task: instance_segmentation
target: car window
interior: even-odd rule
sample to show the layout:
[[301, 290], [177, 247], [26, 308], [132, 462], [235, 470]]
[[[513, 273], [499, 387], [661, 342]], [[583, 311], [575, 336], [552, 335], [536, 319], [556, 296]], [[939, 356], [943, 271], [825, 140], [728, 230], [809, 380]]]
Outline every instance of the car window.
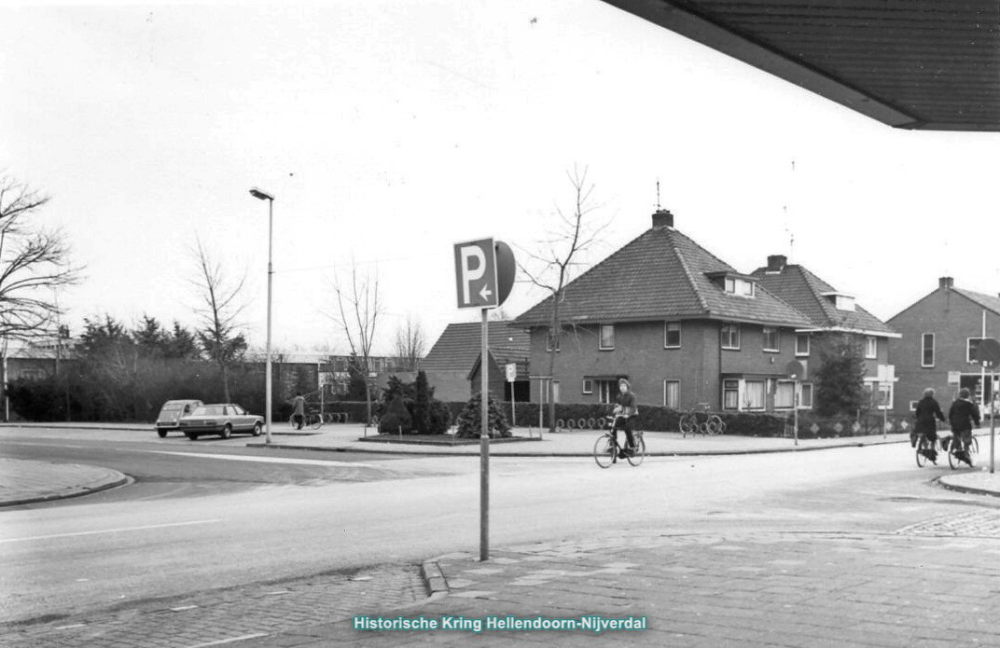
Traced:
[[181, 409], [181, 404], [177, 403], [166, 403], [161, 410], [165, 412], [174, 411]]
[[231, 410], [234, 415], [241, 415], [245, 414], [245, 412], [240, 406], [236, 405], [232, 405]]
[[193, 415], [198, 416], [218, 416], [223, 414], [223, 406], [202, 406], [196, 408]]

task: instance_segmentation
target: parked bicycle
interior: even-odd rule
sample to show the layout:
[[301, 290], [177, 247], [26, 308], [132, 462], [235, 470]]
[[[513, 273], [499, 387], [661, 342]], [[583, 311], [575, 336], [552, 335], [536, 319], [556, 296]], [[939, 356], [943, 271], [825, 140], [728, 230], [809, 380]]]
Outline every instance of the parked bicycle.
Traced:
[[[304, 414], [304, 420], [303, 427], [308, 427], [314, 430], [321, 428], [324, 423], [324, 416], [317, 411], [313, 410]], [[299, 427], [293, 414], [289, 419], [289, 423], [291, 427], [295, 428]]]
[[708, 403], [698, 403], [685, 413], [680, 416], [679, 425], [683, 439], [689, 434], [699, 433], [705, 435], [713, 435], [722, 434], [727, 426], [720, 416], [711, 412]]
[[622, 443], [618, 443], [618, 436], [614, 430], [616, 417], [608, 417], [608, 430], [599, 437], [595, 443], [593, 452], [595, 461], [602, 469], [608, 468], [620, 459], [626, 459], [631, 466], [639, 466], [645, 457], [646, 449], [642, 431], [633, 429], [633, 436], [636, 446], [630, 451], [626, 449], [627, 438], [623, 431], [622, 435], [623, 439]]

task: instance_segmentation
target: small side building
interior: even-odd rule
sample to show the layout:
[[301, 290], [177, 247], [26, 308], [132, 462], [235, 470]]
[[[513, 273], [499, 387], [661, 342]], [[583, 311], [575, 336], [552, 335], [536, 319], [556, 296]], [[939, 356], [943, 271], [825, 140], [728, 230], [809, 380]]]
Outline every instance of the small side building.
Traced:
[[[480, 390], [481, 336], [481, 322], [469, 323], [452, 323], [447, 326], [430, 351], [419, 363], [419, 368], [426, 373], [429, 385], [435, 388], [434, 398], [444, 401], [465, 401]], [[529, 395], [528, 376], [529, 336], [527, 332], [507, 321], [492, 321], [488, 323], [489, 370], [489, 391], [504, 400], [509, 400], [511, 387], [506, 383], [504, 367], [508, 363], [517, 363], [517, 377], [513, 385], [514, 397], [519, 401], [526, 401]]]

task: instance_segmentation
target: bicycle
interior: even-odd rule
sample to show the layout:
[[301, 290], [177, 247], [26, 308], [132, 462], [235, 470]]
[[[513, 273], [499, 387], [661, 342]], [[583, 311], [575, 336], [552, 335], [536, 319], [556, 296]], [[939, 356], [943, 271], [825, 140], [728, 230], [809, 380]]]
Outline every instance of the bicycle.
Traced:
[[[635, 445], [631, 453], [627, 453], [624, 443], [619, 444], [617, 439], [618, 435], [614, 430], [614, 423], [618, 417], [611, 417], [609, 429], [596, 440], [593, 453], [596, 464], [603, 469], [608, 468], [620, 458], [624, 458], [634, 467], [639, 466], [643, 461], [646, 450], [642, 431], [634, 429], [633, 434]], [[624, 435], [627, 443], [627, 435]]]
[[923, 467], [930, 459], [925, 455], [929, 451], [939, 451], [940, 445], [937, 441], [933, 441], [925, 435], [921, 434], [918, 439], [915, 445], [915, 453], [916, 463], [918, 467]]
[[[680, 417], [679, 426], [683, 439], [689, 434], [699, 433], [705, 435], [715, 435], [723, 433], [726, 428], [725, 422], [716, 414], [711, 413], [708, 403], [698, 403]], [[705, 415], [705, 421], [700, 420], [701, 415]]]
[[972, 435], [968, 447], [965, 447], [960, 438], [953, 435], [948, 445], [948, 456], [949, 466], [954, 470], [958, 468], [965, 459], [961, 454], [966, 449], [965, 456], [969, 460], [965, 462], [971, 467], [974, 466], [973, 456], [978, 454], [979, 450], [978, 441], [976, 436]]
[[[308, 427], [314, 430], [316, 430], [322, 427], [324, 423], [324, 419], [323, 415], [316, 411], [311, 411], [304, 414], [303, 427]], [[289, 425], [294, 428], [299, 429], [294, 415], [289, 418]]]

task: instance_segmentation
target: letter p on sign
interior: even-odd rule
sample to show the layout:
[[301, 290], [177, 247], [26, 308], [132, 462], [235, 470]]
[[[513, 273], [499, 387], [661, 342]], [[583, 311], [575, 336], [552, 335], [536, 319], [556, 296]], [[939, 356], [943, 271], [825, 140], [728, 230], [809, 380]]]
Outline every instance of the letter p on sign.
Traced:
[[493, 308], [499, 305], [496, 260], [493, 239], [484, 239], [454, 245], [455, 254], [458, 308]]

